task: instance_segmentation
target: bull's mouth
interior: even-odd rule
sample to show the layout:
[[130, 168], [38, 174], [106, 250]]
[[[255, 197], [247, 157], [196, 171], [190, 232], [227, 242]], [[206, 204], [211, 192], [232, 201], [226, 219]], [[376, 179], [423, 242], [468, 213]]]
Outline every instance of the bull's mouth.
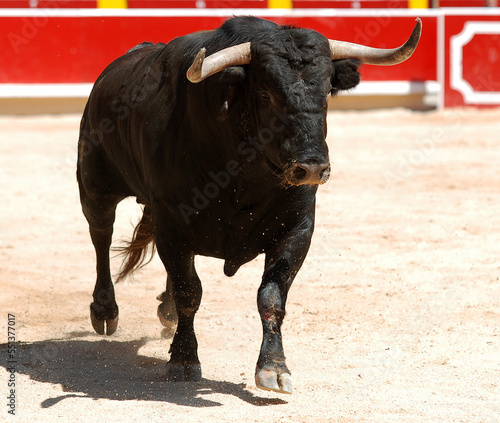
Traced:
[[284, 179], [287, 184], [296, 186], [305, 185], [321, 185], [327, 182], [330, 176], [331, 170], [330, 164], [327, 162], [308, 161], [301, 163], [297, 162], [293, 162], [284, 170]]

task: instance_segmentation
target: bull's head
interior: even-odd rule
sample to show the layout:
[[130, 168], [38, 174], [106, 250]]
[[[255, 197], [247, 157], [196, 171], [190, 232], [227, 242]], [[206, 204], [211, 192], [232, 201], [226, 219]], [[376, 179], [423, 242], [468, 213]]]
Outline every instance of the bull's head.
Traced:
[[275, 138], [263, 151], [264, 157], [271, 169], [282, 173], [286, 182], [291, 185], [322, 184], [328, 180], [330, 172], [326, 134], [327, 95], [351, 88], [360, 83], [357, 68], [360, 63], [378, 65], [395, 65], [408, 59], [416, 49], [421, 33], [421, 22], [419, 18], [408, 41], [400, 47], [392, 49], [378, 49], [351, 43], [327, 39], [317, 32], [298, 28], [283, 28], [275, 38], [258, 37], [252, 41], [224, 49], [205, 58], [205, 48], [201, 49], [187, 72], [188, 81], [197, 83], [229, 67], [248, 65], [248, 74], [249, 93], [252, 97], [250, 114], [256, 130], [253, 136], [259, 138], [262, 145], [267, 144], [262, 135], [272, 129], [279, 140], [279, 146]]

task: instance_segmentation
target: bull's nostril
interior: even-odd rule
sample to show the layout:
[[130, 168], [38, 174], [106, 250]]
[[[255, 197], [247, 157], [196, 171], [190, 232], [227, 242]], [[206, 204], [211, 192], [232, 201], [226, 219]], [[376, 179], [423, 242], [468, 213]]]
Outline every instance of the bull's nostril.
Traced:
[[307, 170], [300, 166], [301, 165], [296, 165], [293, 171], [293, 176], [297, 181], [301, 181], [306, 178], [307, 174]]
[[291, 165], [287, 172], [287, 181], [294, 185], [312, 184], [323, 184], [329, 179], [330, 171], [330, 166], [329, 164], [307, 161], [299, 163], [296, 162]]
[[319, 175], [319, 177], [322, 181], [323, 179], [324, 178], [328, 178], [330, 173], [330, 167], [329, 165], [320, 170]]

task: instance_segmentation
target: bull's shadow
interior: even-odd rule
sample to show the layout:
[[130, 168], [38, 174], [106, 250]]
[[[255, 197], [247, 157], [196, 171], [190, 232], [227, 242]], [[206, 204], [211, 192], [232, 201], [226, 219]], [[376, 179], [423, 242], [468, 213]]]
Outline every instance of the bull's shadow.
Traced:
[[[67, 398], [83, 396], [98, 399], [159, 401], [194, 407], [208, 407], [221, 406], [221, 403], [204, 398], [203, 396], [218, 393], [235, 396], [248, 403], [258, 406], [286, 404], [284, 400], [264, 398], [255, 396], [242, 384], [204, 379], [196, 383], [170, 383], [165, 380], [165, 361], [139, 354], [139, 349], [148, 342], [146, 338], [125, 342], [105, 340], [94, 341], [74, 339], [92, 334], [90, 331], [78, 334], [72, 333], [72, 340], [50, 340], [31, 343], [18, 343], [16, 352], [17, 364], [16, 373], [29, 375], [32, 380], [61, 385], [68, 394], [46, 399], [41, 403], [41, 408], [48, 408]], [[0, 344], [0, 349], [4, 358], [7, 354], [7, 344]], [[4, 360], [1, 365], [7, 368], [7, 364]]]

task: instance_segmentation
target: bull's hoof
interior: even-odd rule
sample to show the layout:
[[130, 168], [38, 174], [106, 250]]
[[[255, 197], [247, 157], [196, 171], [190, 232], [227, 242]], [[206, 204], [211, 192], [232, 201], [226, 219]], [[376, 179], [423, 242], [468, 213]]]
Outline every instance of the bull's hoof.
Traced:
[[172, 363], [168, 362], [166, 366], [166, 377], [168, 382], [200, 382], [202, 377], [201, 366], [199, 363], [189, 364], [191, 363]]
[[273, 369], [257, 369], [255, 376], [256, 386], [260, 389], [281, 393], [292, 394], [293, 392], [291, 377], [290, 373], [280, 373]]
[[111, 316], [106, 316], [101, 307], [95, 305], [95, 303], [92, 303], [90, 309], [90, 317], [92, 326], [96, 333], [103, 335], [111, 335], [117, 330], [118, 324], [118, 308], [112, 312]]
[[171, 329], [176, 327], [177, 323], [177, 314], [167, 303], [163, 302], [158, 305], [157, 314], [161, 324], [166, 328]]
[[92, 327], [94, 328], [95, 332], [101, 335], [111, 335], [117, 330], [118, 324], [118, 315], [115, 318], [103, 320], [99, 320], [91, 314], [91, 319]]

